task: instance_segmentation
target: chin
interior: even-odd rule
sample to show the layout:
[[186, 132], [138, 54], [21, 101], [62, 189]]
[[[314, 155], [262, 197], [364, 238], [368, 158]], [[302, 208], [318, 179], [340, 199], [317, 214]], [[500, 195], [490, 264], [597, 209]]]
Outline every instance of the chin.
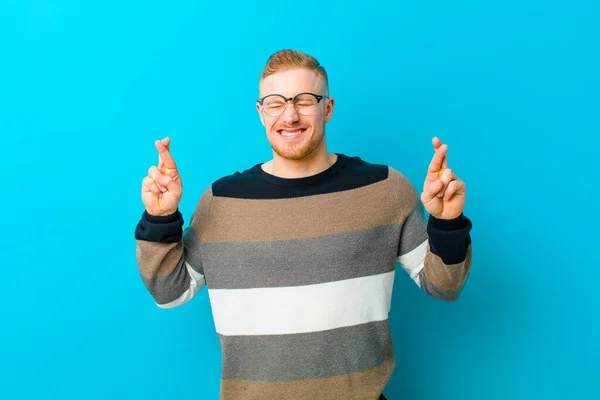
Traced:
[[322, 146], [324, 138], [324, 132], [315, 132], [309, 124], [306, 129], [302, 134], [302, 139], [295, 143], [293, 141], [287, 142], [282, 136], [278, 129], [274, 129], [268, 137], [271, 146], [274, 152], [280, 157], [287, 160], [297, 161], [308, 158], [312, 155]]
[[312, 142], [306, 143], [300, 146], [296, 146], [292, 147], [288, 146], [284, 146], [272, 145], [274, 152], [282, 158], [284, 159], [296, 161], [301, 160], [307, 158], [312, 155], [318, 150], [322, 143], [322, 139], [317, 142]]
[[311, 149], [301, 149], [293, 151], [281, 151], [280, 149], [274, 148], [274, 151], [282, 158], [289, 160], [296, 161], [304, 159], [308, 157], [313, 152], [309, 150]]

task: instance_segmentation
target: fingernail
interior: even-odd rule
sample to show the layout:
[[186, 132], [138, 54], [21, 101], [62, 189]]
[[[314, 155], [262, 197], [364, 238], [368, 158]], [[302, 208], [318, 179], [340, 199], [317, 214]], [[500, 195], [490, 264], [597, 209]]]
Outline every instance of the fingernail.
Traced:
[[161, 191], [164, 192], [167, 190], [166, 187], [162, 186], [160, 186]]

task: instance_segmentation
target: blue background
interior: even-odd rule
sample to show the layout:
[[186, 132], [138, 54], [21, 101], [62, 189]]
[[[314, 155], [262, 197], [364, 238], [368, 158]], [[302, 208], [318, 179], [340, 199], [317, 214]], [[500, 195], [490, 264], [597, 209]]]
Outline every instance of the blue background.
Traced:
[[185, 184], [181, 209], [187, 220], [201, 193], [215, 179], [272, 157], [255, 108], [258, 77], [269, 54], [282, 48], [296, 48], [316, 56], [327, 69], [337, 108], [327, 130], [330, 150], [393, 166], [406, 174], [420, 191], [432, 153], [431, 138], [436, 135], [449, 144], [449, 164], [468, 185], [466, 213], [473, 221], [474, 265], [460, 301], [448, 304], [422, 294], [406, 275], [397, 275], [391, 318], [399, 364], [385, 393], [390, 399], [519, 399], [597, 396], [599, 346], [598, 251], [599, 180], [597, 166], [600, 102], [599, 5], [594, 1], [470, 1], [295, 2], [137, 1], [39, 1], [3, 0], [0, 6], [0, 145], [4, 164], [0, 194], [2, 216], [0, 300], [0, 399], [139, 399], [219, 398], [220, 355], [206, 290], [186, 306], [166, 311], [155, 307], [137, 272], [133, 232], [142, 210], [140, 182], [157, 158], [153, 141], [168, 135]]

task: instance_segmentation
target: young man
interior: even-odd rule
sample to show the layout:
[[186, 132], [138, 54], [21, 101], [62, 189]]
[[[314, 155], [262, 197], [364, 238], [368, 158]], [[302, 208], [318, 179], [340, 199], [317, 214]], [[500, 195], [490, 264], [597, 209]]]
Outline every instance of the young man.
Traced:
[[[159, 307], [172, 308], [187, 302], [206, 284], [223, 355], [221, 394], [223, 400], [252, 399], [379, 399], [396, 365], [388, 322], [396, 261], [425, 293], [447, 301], [457, 300], [471, 266], [470, 220], [464, 216], [465, 184], [447, 167], [447, 145], [433, 138], [434, 153], [420, 197], [407, 178], [391, 167], [368, 163], [357, 157], [327, 152], [325, 126], [333, 115], [334, 99], [329, 97], [327, 74], [315, 58], [297, 51], [284, 50], [271, 55], [261, 76], [257, 109], [273, 152], [273, 159], [217, 180], [204, 191], [186, 228], [178, 207], [182, 194], [182, 180], [169, 149], [170, 139], [155, 141], [160, 160], [142, 181], [142, 198], [145, 208], [135, 233], [139, 269], [144, 282]], [[431, 216], [425, 221], [423, 206]]]

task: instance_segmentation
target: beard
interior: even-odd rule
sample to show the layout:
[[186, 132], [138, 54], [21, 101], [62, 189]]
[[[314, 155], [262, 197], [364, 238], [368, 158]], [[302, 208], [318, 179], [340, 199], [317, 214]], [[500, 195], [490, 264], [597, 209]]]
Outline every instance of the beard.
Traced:
[[269, 138], [270, 145], [275, 153], [282, 158], [295, 161], [305, 159], [315, 152], [321, 145], [325, 136], [325, 128], [323, 125], [321, 132], [317, 134], [313, 129], [313, 134], [309, 139], [303, 138], [302, 143], [287, 143], [281, 144], [277, 130], [278, 128], [273, 130], [274, 132], [275, 138]]

